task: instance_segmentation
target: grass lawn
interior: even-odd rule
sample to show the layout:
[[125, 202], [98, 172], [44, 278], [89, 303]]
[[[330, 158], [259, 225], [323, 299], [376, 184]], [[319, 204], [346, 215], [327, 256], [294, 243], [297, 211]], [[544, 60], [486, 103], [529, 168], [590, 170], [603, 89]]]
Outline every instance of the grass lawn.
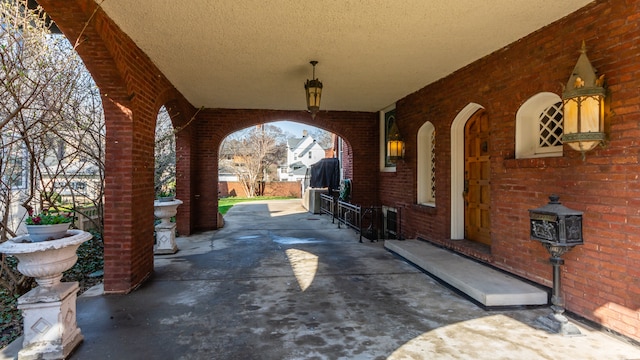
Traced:
[[247, 198], [235, 197], [231, 197], [223, 198], [219, 199], [218, 204], [219, 212], [223, 215], [234, 205], [241, 202], [269, 200], [295, 199], [295, 197], [271, 196], [257, 196], [259, 197]]

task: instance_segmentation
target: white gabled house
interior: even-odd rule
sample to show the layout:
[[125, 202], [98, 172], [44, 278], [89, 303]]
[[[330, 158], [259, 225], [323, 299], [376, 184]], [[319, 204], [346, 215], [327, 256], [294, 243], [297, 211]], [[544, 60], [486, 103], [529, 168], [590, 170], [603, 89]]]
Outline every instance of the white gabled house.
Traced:
[[305, 129], [301, 138], [289, 138], [287, 141], [287, 171], [282, 173], [280, 180], [285, 181], [291, 181], [304, 180], [308, 168], [325, 157], [325, 150], [310, 136]]
[[23, 206], [24, 202], [30, 199], [29, 203], [38, 212], [50, 205], [42, 200], [42, 194], [46, 192], [53, 194], [51, 198], [56, 199], [58, 204], [73, 205], [86, 210], [100, 198], [102, 189], [102, 179], [98, 166], [85, 156], [65, 157], [65, 143], [61, 142], [56, 147], [43, 152], [42, 158], [34, 161], [42, 161], [38, 168], [37, 178], [31, 179], [33, 171], [30, 167], [30, 155], [22, 141], [18, 138], [16, 134], [7, 132], [0, 136], [0, 192], [4, 195], [0, 199], [0, 220], [12, 231], [17, 235], [27, 234], [23, 222], [26, 216], [26, 210]]

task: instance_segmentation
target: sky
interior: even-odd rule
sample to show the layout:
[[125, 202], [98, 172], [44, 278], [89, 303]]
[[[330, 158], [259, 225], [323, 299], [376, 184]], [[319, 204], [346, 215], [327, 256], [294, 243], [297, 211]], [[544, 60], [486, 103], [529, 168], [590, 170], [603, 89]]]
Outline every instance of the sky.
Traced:
[[[298, 138], [302, 137], [303, 130], [307, 130], [310, 133], [314, 131], [319, 128], [306, 124], [299, 123], [288, 121], [279, 121], [275, 122], [271, 122], [266, 124], [278, 127], [287, 135], [287, 139], [293, 137]], [[243, 129], [238, 131], [241, 132], [247, 129]]]
[[280, 121], [276, 122], [272, 122], [268, 125], [273, 125], [281, 128], [285, 133], [289, 133], [294, 136], [301, 137], [304, 129], [310, 132], [316, 129], [316, 127], [306, 124], [297, 123], [289, 121]]

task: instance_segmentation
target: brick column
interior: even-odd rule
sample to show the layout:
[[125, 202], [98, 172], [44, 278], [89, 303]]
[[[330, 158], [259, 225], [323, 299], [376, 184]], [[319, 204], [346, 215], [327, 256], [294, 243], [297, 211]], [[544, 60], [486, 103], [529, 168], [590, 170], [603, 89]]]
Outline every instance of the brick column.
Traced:
[[105, 180], [104, 237], [105, 271], [104, 282], [105, 292], [116, 293], [128, 292], [147, 278], [153, 270], [153, 215], [153, 168], [153, 131], [134, 120], [134, 112], [116, 100], [107, 101], [103, 99], [103, 105], [107, 124], [106, 141]]
[[102, 97], [106, 126], [105, 197], [104, 221], [105, 267], [104, 287], [107, 293], [127, 293], [139, 285], [153, 272], [153, 185], [155, 120], [160, 106], [171, 101], [186, 102], [183, 98], [131, 39], [116, 26], [92, 0], [71, 0], [62, 2], [53, 0], [40, 0], [39, 3], [51, 17], [73, 45], [80, 36], [76, 50], [83, 60], [100, 90]]

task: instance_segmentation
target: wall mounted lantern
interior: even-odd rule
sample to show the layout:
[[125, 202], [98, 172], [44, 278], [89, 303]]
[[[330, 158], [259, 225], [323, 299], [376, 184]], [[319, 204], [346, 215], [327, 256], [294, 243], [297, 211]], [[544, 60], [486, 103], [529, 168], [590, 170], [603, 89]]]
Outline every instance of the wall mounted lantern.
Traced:
[[405, 152], [405, 143], [402, 138], [399, 132], [396, 121], [394, 122], [389, 132], [387, 140], [387, 154], [391, 160], [403, 159]]
[[586, 152], [605, 142], [606, 138], [604, 127], [604, 101], [606, 94], [604, 83], [604, 74], [597, 78], [595, 69], [591, 64], [586, 54], [586, 47], [583, 40], [579, 58], [562, 94], [564, 113], [563, 133], [562, 141], [574, 149], [582, 153], [583, 161]]
[[323, 86], [322, 82], [315, 78], [315, 67], [318, 61], [310, 61], [310, 63], [313, 67], [313, 75], [311, 80], [307, 80], [305, 84], [307, 107], [308, 111], [310, 111], [313, 119], [316, 114], [319, 110], [321, 97], [322, 88]]

